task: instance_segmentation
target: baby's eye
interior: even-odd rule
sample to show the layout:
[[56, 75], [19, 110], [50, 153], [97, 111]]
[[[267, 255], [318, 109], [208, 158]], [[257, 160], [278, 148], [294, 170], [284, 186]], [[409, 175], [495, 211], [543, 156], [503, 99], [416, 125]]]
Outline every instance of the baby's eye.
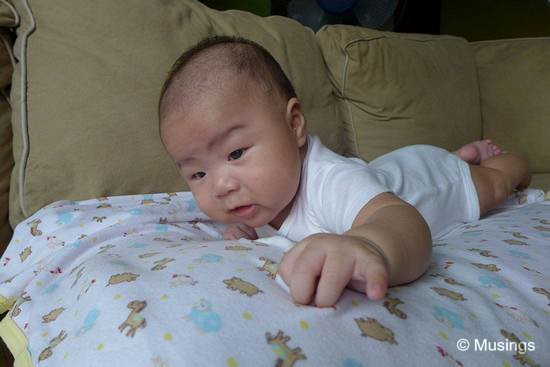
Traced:
[[229, 154], [228, 160], [235, 160], [240, 158], [244, 152], [244, 150], [246, 149], [242, 148], [234, 151]]
[[206, 175], [205, 172], [199, 171], [201, 172], [197, 172], [192, 175], [191, 174], [191, 179], [194, 180], [196, 180], [202, 178]]

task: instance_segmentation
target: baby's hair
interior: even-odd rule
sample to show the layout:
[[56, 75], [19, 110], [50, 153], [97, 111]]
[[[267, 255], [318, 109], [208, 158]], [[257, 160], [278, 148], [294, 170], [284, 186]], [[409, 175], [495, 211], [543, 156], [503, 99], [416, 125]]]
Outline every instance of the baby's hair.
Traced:
[[296, 93], [292, 84], [285, 74], [280, 65], [268, 51], [260, 45], [254, 42], [244, 38], [232, 36], [212, 36], [204, 39], [191, 48], [184, 52], [176, 61], [169, 72], [162, 88], [159, 100], [159, 115], [162, 119], [163, 107], [163, 102], [167, 93], [176, 79], [190, 62], [205, 52], [215, 47], [224, 47], [220, 50], [223, 56], [222, 60], [218, 57], [215, 62], [219, 63], [223, 63], [222, 68], [232, 70], [250, 77], [254, 81], [259, 83], [269, 90], [275, 90], [287, 101], [291, 98], [296, 97]]

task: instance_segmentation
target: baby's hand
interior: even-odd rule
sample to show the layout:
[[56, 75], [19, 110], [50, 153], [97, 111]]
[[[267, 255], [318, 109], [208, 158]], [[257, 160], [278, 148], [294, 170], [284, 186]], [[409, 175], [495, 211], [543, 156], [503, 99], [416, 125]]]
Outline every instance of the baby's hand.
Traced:
[[279, 266], [278, 272], [289, 287], [292, 298], [297, 304], [310, 304], [314, 295], [315, 304], [319, 307], [328, 307], [334, 305], [346, 286], [366, 294], [370, 299], [377, 300], [385, 296], [388, 286], [388, 270], [384, 256], [378, 249], [367, 241], [355, 236], [328, 234], [319, 233], [307, 237], [285, 254]]
[[244, 224], [230, 224], [224, 232], [223, 237], [224, 240], [237, 240], [241, 238], [245, 238], [250, 240], [254, 240], [258, 239], [257, 233], [254, 228]]

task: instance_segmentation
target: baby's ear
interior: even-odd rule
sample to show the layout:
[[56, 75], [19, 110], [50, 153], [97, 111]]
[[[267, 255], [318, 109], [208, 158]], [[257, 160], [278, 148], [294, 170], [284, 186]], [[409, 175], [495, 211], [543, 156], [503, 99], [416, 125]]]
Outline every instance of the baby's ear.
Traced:
[[305, 117], [302, 111], [300, 102], [297, 97], [293, 97], [289, 99], [287, 104], [286, 117], [287, 122], [294, 133], [295, 136], [300, 147], [304, 144], [307, 138], [306, 127], [306, 122]]

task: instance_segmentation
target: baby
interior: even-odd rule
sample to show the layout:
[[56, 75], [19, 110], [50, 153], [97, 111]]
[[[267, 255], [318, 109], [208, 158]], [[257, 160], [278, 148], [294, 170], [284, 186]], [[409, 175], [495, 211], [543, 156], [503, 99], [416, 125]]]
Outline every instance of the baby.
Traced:
[[384, 155], [367, 164], [359, 159], [343, 157], [324, 147], [318, 138], [307, 134], [303, 112], [293, 87], [276, 61], [264, 48], [248, 40], [229, 37], [214, 37], [202, 41], [179, 58], [173, 67], [164, 85], [159, 102], [160, 135], [164, 145], [192, 192], [200, 209], [215, 221], [230, 224], [223, 238], [258, 238], [254, 229], [268, 224], [288, 238], [298, 243], [284, 255], [279, 265], [279, 273], [288, 286], [294, 302], [325, 307], [333, 305], [346, 287], [362, 292], [374, 301], [383, 298], [389, 286], [411, 282], [423, 274], [431, 261], [431, 241], [461, 223], [473, 221], [506, 199], [516, 187], [529, 185], [526, 160], [517, 154], [503, 152], [488, 140], [471, 143], [452, 153], [442, 149], [425, 145], [406, 147]]

